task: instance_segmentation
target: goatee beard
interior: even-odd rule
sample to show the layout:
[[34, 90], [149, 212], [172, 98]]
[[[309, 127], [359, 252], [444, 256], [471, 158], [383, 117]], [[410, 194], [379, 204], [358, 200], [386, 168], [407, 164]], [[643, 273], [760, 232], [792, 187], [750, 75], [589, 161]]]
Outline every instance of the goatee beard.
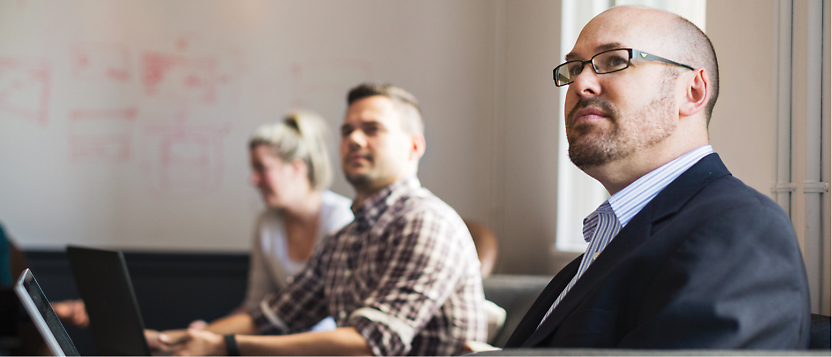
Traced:
[[[618, 110], [608, 101], [599, 97], [591, 97], [589, 98], [581, 98], [567, 116], [566, 123], [567, 140], [569, 144], [568, 154], [571, 161], [579, 168], [599, 166], [615, 160], [627, 154], [618, 149], [628, 146], [627, 139], [621, 135], [619, 126], [620, 116]], [[604, 129], [593, 123], [581, 123], [576, 125], [574, 116], [577, 110], [589, 107], [601, 110], [605, 118], [610, 121], [612, 129]]]
[[[672, 89], [675, 77], [667, 76], [661, 85], [657, 97], [635, 112], [623, 116], [612, 103], [600, 97], [582, 98], [568, 114], [566, 120], [567, 138], [569, 145], [568, 153], [571, 161], [580, 169], [601, 166], [628, 157], [637, 151], [649, 148], [661, 142], [671, 135], [677, 126], [673, 111], [674, 98]], [[597, 123], [585, 122], [574, 125], [574, 116], [578, 109], [589, 107], [598, 108], [610, 122], [610, 127]]]

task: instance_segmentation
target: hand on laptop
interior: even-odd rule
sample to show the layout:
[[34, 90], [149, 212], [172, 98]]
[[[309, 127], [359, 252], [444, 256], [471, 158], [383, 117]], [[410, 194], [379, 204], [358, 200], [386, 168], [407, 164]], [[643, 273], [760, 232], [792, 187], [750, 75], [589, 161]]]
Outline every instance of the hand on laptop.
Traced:
[[195, 320], [189, 324], [188, 328], [193, 329], [201, 330], [206, 328], [209, 324], [204, 320]]
[[144, 333], [148, 346], [154, 354], [170, 355], [181, 349], [183, 345], [189, 338], [187, 331], [186, 329], [160, 331], [148, 329], [146, 329]]
[[180, 348], [172, 355], [181, 356], [210, 356], [227, 355], [227, 349], [225, 340], [223, 336], [209, 331], [197, 329], [187, 329], [187, 336], [179, 346]]
[[76, 300], [68, 300], [51, 303], [51, 306], [59, 318], [63, 323], [83, 328], [89, 327], [89, 317], [86, 311], [84, 302], [79, 299]]

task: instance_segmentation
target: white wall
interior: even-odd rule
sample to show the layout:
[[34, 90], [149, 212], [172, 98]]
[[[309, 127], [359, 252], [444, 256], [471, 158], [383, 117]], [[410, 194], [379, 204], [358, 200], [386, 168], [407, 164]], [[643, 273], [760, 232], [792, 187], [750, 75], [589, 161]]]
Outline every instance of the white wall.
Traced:
[[[44, 103], [34, 94], [15, 103], [47, 114], [44, 118], [3, 107], [13, 98], [0, 97], [0, 219], [23, 246], [58, 246], [71, 243], [154, 249], [247, 249], [254, 215], [263, 206], [249, 184], [245, 141], [255, 126], [299, 105], [320, 112], [336, 127], [344, 110], [343, 97], [349, 87], [364, 79], [395, 83], [413, 92], [421, 101], [427, 123], [428, 149], [419, 171], [422, 182], [462, 214], [493, 226], [500, 240], [500, 272], [553, 274], [575, 254], [551, 254], [556, 230], [557, 166], [556, 158], [559, 99], [550, 72], [560, 61], [560, 0], [428, 1], [83, 1], [53, 2], [0, 0], [0, 70], [20, 63], [48, 68], [50, 93]], [[714, 43], [721, 63], [721, 95], [711, 126], [712, 143], [734, 175], [769, 196], [775, 169], [777, 38], [777, 0], [732, 0], [707, 3], [707, 31]], [[163, 82], [159, 93], [147, 93], [143, 56], [150, 52], [193, 58], [214, 58], [217, 62], [217, 95], [213, 102], [204, 98], [204, 91]], [[171, 138], [170, 126], [183, 125], [194, 135], [214, 132], [218, 135], [203, 146], [187, 138], [180, 154], [192, 158], [208, 146], [208, 163], [185, 168], [158, 162], [161, 137]], [[90, 116], [72, 118], [73, 110], [136, 108], [136, 117], [108, 126], [92, 125]], [[104, 133], [119, 140], [98, 151], [81, 151], [74, 140]], [[158, 181], [161, 170], [182, 182], [207, 177], [212, 185], [191, 187]], [[77, 48], [98, 53], [90, 70], [80, 70]], [[126, 63], [127, 79], [101, 69]], [[333, 190], [351, 197], [352, 191], [339, 175]], [[0, 94], [12, 85], [6, 72], [0, 72]], [[125, 145], [130, 149], [124, 156], [117, 149]]]
[[771, 187], [774, 181], [776, 150], [775, 142], [776, 116], [777, 30], [776, 26], [777, 12], [776, 1], [742, 0], [726, 1], [709, 1], [707, 5], [707, 32], [716, 50], [720, 68], [720, 95], [709, 128], [712, 145], [733, 175], [764, 194], [771, 196]]
[[[409, 90], [422, 100], [427, 129], [428, 148], [419, 172], [423, 183], [466, 216], [486, 222], [490, 213], [490, 140], [491, 131], [494, 72], [494, 2], [473, 1], [126, 1], [76, 0], [63, 2], [0, 0], [0, 215], [0, 219], [23, 247], [58, 247], [70, 243], [150, 249], [245, 249], [249, 246], [252, 222], [263, 204], [248, 183], [247, 137], [258, 124], [278, 118], [292, 107], [305, 107], [322, 113], [334, 129], [341, 123], [347, 89], [363, 80], [391, 82]], [[339, 174], [333, 190], [351, 197], [352, 191]]]
[[501, 267], [503, 271], [525, 273], [554, 273], [575, 254], [567, 254], [567, 259], [552, 256], [550, 248], [556, 234], [557, 194], [557, 134], [560, 123], [558, 117], [562, 104], [559, 100], [559, 91], [554, 85], [552, 79], [552, 69], [562, 61], [560, 54], [560, 1], [509, 1], [507, 6], [505, 112], [503, 121], [505, 149], [504, 162], [504, 188], [501, 239]]

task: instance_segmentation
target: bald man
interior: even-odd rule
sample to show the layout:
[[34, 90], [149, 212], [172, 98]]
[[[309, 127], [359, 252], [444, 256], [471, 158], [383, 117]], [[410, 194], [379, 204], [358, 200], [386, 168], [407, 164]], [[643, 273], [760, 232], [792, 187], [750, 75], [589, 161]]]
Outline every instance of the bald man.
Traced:
[[604, 185], [612, 196], [584, 220], [584, 238], [590, 243], [586, 252], [558, 273], [533, 304], [505, 347], [553, 347], [667, 349], [801, 349], [807, 347], [810, 310], [808, 286], [801, 254], [788, 216], [772, 201], [732, 176], [709, 145], [708, 125], [718, 92], [718, 70], [715, 52], [707, 36], [693, 24], [673, 14], [643, 7], [614, 7], [588, 22], [565, 62], [554, 70], [555, 84], [567, 91], [564, 109], [570, 160], [580, 169]]

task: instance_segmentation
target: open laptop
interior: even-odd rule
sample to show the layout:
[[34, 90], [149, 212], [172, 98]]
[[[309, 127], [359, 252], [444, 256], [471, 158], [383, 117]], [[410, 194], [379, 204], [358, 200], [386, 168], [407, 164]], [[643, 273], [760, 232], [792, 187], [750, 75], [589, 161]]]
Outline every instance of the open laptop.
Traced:
[[22, 273], [15, 286], [15, 291], [20, 301], [43, 338], [43, 339], [54, 356], [79, 356], [77, 349], [61, 323], [29, 269], [27, 269]]
[[90, 320], [90, 327], [96, 349], [99, 355], [141, 355], [150, 356], [151, 352], [144, 335], [144, 325], [123, 255], [120, 251], [97, 249], [74, 246], [68, 246], [67, 253], [79, 293], [85, 304]]

